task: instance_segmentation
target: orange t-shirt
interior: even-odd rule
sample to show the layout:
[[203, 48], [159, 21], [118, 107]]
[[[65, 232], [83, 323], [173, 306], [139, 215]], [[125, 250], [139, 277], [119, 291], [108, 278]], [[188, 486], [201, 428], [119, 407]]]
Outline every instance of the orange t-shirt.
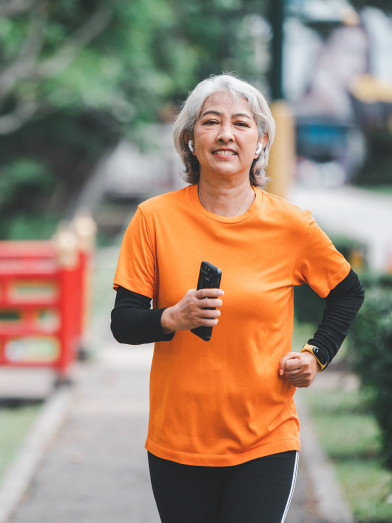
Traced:
[[244, 214], [234, 217], [224, 217], [210, 213], [199, 203], [197, 185], [149, 199], [140, 205], [125, 234], [120, 253], [114, 284], [152, 298], [154, 308], [170, 307], [180, 300], [189, 289], [196, 287], [201, 261], [207, 260], [222, 270], [221, 288], [225, 291], [219, 324], [214, 327], [211, 340], [207, 343], [188, 331], [177, 331], [172, 340], [155, 344], [150, 379], [150, 415], [146, 449], [156, 456], [184, 464], [210, 466], [229, 466], [274, 453], [300, 449], [299, 424], [293, 399], [295, 387], [278, 374], [279, 360], [292, 349], [293, 307], [293, 286], [308, 283], [321, 297], [325, 297], [349, 272], [350, 266], [315, 222], [310, 213], [259, 189], [255, 189], [255, 201]]

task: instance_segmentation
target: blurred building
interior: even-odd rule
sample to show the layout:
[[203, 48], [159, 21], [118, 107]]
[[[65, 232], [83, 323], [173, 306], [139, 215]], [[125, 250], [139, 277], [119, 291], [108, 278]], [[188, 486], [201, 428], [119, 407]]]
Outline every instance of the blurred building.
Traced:
[[[369, 134], [369, 129], [389, 132], [392, 128], [392, 63], [390, 56], [392, 49], [392, 19], [376, 8], [367, 8], [359, 16], [345, 0], [325, 1], [309, 0], [291, 2], [291, 15], [287, 18], [285, 26], [284, 86], [286, 96], [291, 103], [296, 117], [297, 139], [296, 177], [299, 182], [313, 185], [334, 186], [349, 182], [356, 178], [368, 156], [372, 153], [372, 138]], [[375, 172], [376, 183], [380, 181]]]

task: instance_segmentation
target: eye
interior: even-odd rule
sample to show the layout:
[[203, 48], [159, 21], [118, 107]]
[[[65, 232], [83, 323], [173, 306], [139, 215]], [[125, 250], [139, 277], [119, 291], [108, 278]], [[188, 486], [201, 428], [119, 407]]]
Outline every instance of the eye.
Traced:
[[204, 122], [203, 121], [203, 125], [213, 125], [219, 123], [215, 120], [208, 120]]
[[248, 127], [250, 126], [246, 123], [241, 121], [239, 122], [235, 122], [235, 126], [236, 125], [243, 127]]

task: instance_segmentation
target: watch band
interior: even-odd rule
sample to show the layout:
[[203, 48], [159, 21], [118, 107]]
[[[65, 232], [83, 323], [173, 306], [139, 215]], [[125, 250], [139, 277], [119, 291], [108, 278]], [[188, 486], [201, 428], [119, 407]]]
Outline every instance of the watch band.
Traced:
[[327, 361], [324, 355], [318, 347], [307, 344], [305, 344], [301, 351], [302, 352], [309, 352], [314, 356], [320, 367], [319, 371], [321, 371], [326, 367], [328, 362]]

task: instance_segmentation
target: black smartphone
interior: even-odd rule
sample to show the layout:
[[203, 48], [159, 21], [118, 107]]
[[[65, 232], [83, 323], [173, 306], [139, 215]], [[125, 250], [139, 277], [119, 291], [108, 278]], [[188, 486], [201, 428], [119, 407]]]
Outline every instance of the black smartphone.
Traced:
[[[215, 289], [220, 287], [221, 277], [222, 273], [221, 269], [206, 261], [203, 261], [201, 264], [197, 286], [197, 290], [208, 288], [213, 288]], [[191, 330], [192, 334], [193, 333], [205, 341], [210, 341], [213, 327], [201, 326]], [[216, 298], [216, 296], [209, 296], [209, 298]], [[214, 308], [205, 308], [210, 310], [214, 310]]]

